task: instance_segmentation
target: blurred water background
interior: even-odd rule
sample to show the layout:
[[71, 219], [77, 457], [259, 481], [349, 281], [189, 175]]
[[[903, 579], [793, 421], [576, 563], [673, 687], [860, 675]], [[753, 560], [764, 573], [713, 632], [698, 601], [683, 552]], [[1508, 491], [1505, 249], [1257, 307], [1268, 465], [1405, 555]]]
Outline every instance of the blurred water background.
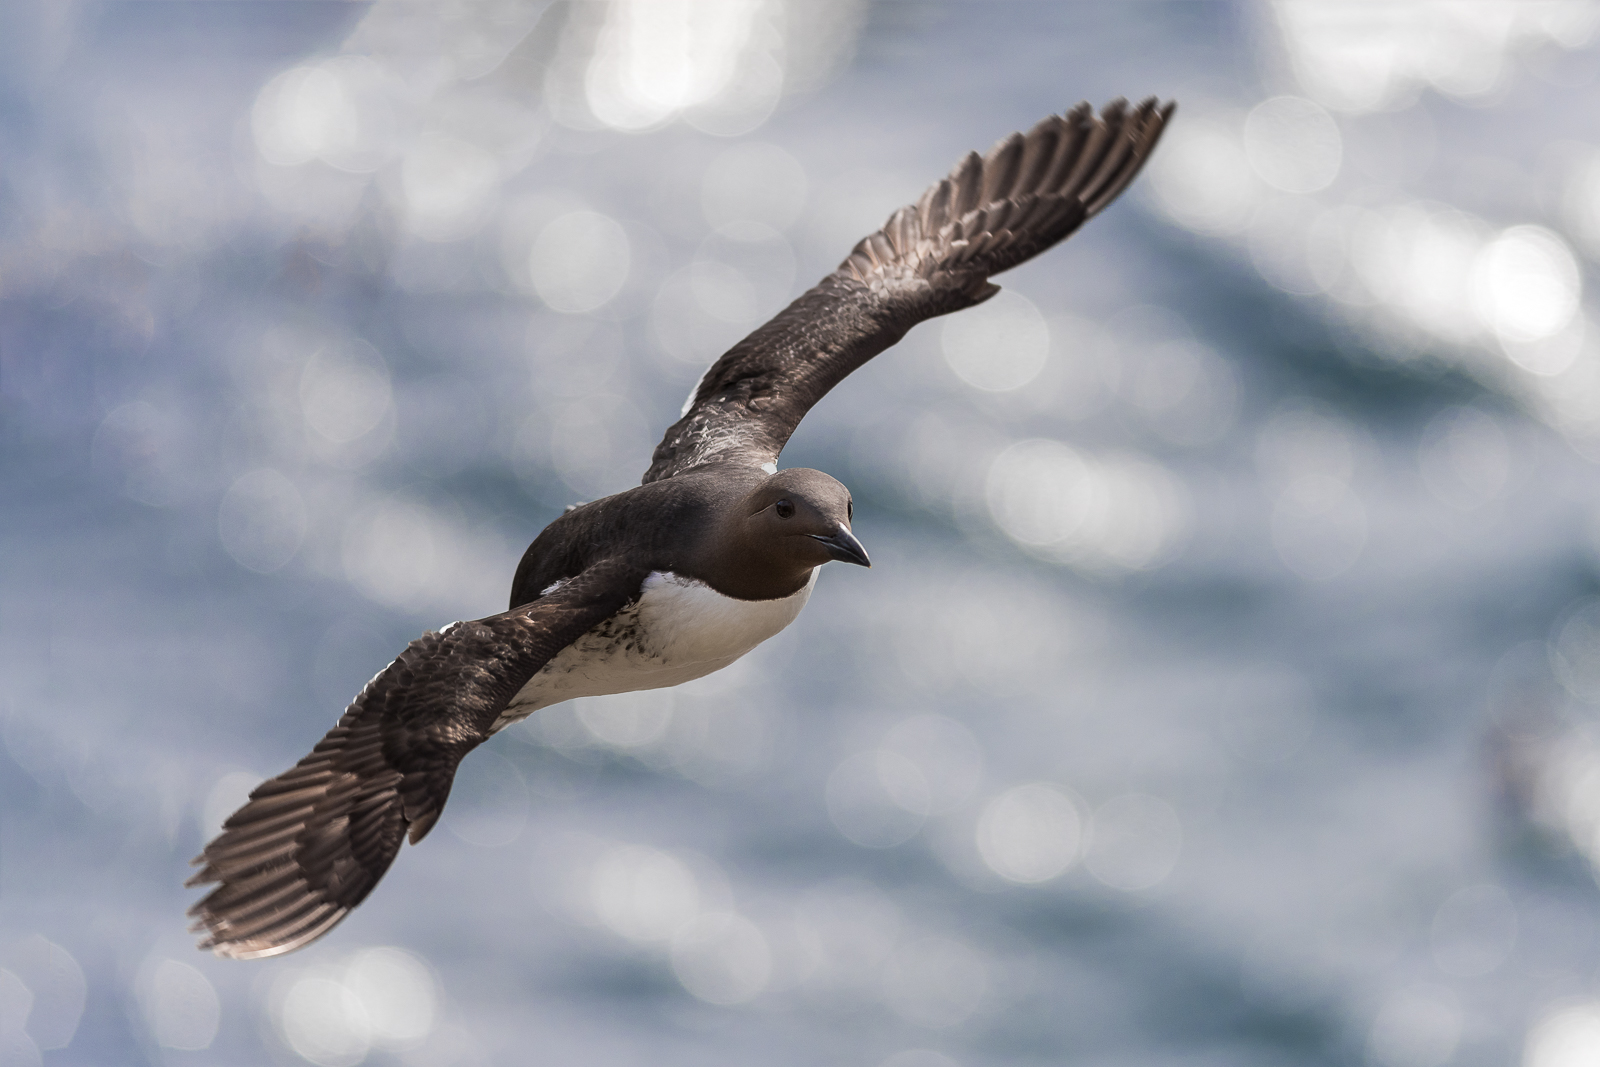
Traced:
[[[1600, 477], [1600, 4], [1579, 2], [873, 4], [842, 0], [437, 4], [23, 2], [0, 10], [0, 406], [4, 439], [0, 1063], [37, 1064], [759, 1064], [966, 1067], [995, 1064], [1578, 1067], [1600, 1062]], [[872, 572], [830, 568], [798, 623], [736, 667], [680, 690], [564, 705], [498, 737], [466, 761], [442, 824], [331, 937], [289, 958], [238, 964], [196, 952], [185, 927], [187, 862], [255, 783], [300, 758], [367, 679], [424, 629], [501, 610], [519, 551], [565, 504], [631, 486], [703, 365], [813, 281], [963, 154], [1076, 102], [1150, 94], [1179, 99], [1177, 122], [1136, 188], [1066, 245], [1001, 279], [1006, 292], [983, 308], [921, 326], [814, 410], [782, 461], [831, 471], [852, 487]]]

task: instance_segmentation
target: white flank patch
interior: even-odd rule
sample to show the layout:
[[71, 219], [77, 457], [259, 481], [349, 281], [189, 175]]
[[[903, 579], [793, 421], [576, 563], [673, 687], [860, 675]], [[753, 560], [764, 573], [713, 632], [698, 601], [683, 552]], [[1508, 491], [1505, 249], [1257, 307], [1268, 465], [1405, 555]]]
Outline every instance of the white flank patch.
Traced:
[[760, 465], [761, 470], [770, 475], [775, 475], [777, 472], [777, 466], [775, 461]]
[[804, 606], [820, 572], [815, 568], [808, 583], [791, 596], [776, 600], [748, 601], [727, 597], [703, 583], [666, 572], [654, 572], [645, 580], [639, 604], [640, 629], [667, 665], [674, 665], [716, 661], [732, 662], [789, 625]]
[[500, 729], [542, 708], [576, 698], [674, 686], [706, 675], [727, 666], [788, 626], [805, 606], [821, 568], [814, 569], [807, 584], [786, 598], [752, 602], [725, 596], [701, 582], [666, 572], [652, 572], [644, 581], [638, 602], [579, 638], [549, 661], [515, 696], [492, 729]]

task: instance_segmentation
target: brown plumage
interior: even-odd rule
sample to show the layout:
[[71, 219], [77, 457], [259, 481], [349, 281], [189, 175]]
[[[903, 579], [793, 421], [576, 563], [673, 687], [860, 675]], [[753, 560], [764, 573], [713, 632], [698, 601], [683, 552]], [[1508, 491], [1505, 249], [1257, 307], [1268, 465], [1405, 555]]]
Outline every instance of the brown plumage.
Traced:
[[202, 867], [188, 884], [222, 883], [190, 910], [208, 936], [200, 945], [227, 957], [250, 958], [287, 952], [324, 934], [365, 898], [392, 862], [404, 837], [418, 843], [438, 820], [461, 758], [484, 739], [502, 708], [529, 677], [575, 638], [617, 612], [645, 577], [623, 561], [607, 560], [590, 567], [579, 577], [529, 605], [480, 620], [459, 623], [418, 639], [364, 688], [330, 732], [295, 767], [257, 787], [195, 862]]
[[[424, 635], [372, 680], [305, 760], [257, 788], [202, 853], [191, 885], [217, 884], [191, 911], [204, 948], [242, 959], [292, 951], [326, 933], [371, 891], [407, 839], [418, 842], [439, 818], [460, 759], [516, 714], [566, 698], [548, 670], [619, 672], [612, 692], [674, 682], [729, 663], [749, 648], [730, 644], [730, 656], [642, 667], [622, 662], [617, 648], [649, 643], [642, 605], [652, 594], [673, 605], [706, 596], [752, 607], [750, 618], [780, 629], [805, 600], [815, 568], [830, 559], [867, 565], [865, 550], [849, 531], [852, 507], [847, 489], [820, 471], [768, 472], [804, 414], [839, 381], [925, 319], [976, 305], [999, 291], [988, 279], [1064, 239], [1126, 188], [1154, 148], [1174, 107], [1148, 100], [1133, 108], [1118, 100], [1096, 116], [1086, 104], [1003, 140], [982, 157], [970, 153], [948, 175], [857, 245], [840, 267], [711, 365], [683, 417], [666, 432], [639, 487], [569, 511], [538, 536], [517, 570], [510, 611]], [[672, 584], [704, 592], [651, 594]]]
[[1154, 148], [1174, 108], [1150, 98], [1134, 109], [1117, 100], [1096, 117], [1086, 103], [1002, 140], [983, 157], [970, 153], [915, 203], [895, 211], [880, 230], [860, 241], [840, 267], [717, 360], [703, 377], [684, 416], [666, 432], [643, 479], [647, 484], [713, 461], [759, 465], [774, 462], [805, 413], [847, 375], [895, 343], [916, 323], [981, 303], [999, 290], [987, 279], [1025, 261], [1068, 236], [1127, 187]]

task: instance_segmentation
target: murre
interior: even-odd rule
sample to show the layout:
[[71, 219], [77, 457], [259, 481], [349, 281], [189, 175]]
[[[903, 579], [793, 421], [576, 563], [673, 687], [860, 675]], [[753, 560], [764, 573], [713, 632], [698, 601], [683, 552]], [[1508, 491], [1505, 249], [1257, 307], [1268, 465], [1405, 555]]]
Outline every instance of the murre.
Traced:
[[725, 667], [794, 621], [828, 560], [870, 566], [867, 552], [851, 531], [854, 510], [848, 489], [822, 471], [775, 468], [779, 454], [805, 413], [841, 380], [924, 320], [977, 305], [1000, 291], [988, 279], [1053, 246], [1114, 200], [1133, 180], [1159, 139], [1174, 107], [1151, 98], [1132, 108], [1119, 99], [1096, 115], [1086, 103], [1005, 139], [981, 157], [971, 152], [942, 180], [857, 245], [840, 267], [712, 364], [657, 448], [639, 487], [570, 509], [536, 537], [517, 568], [507, 612], [425, 634], [371, 681], [305, 759], [257, 788], [198, 857], [191, 885], [219, 884], [190, 910], [204, 947], [229, 958], [259, 958], [290, 952], [325, 934], [367, 896], [407, 840], [419, 842], [439, 819], [461, 758], [499, 729], [561, 700], [677, 685]]

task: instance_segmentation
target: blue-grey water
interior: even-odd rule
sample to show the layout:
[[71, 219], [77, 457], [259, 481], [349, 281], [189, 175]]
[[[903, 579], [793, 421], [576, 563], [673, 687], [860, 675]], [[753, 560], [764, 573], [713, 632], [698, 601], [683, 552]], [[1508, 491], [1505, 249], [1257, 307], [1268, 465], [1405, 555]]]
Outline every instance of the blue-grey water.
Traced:
[[[11, 1064], [759, 1064], [964, 1067], [993, 1064], [1571, 1066], [1600, 1062], [1600, 310], [1590, 296], [1600, 258], [1600, 7], [1592, 3], [859, 4], [838, 0], [521, 4], [34, 3], [0, 11], [0, 399], [4, 441], [0, 723], [0, 1063]], [[301, 757], [372, 674], [423, 630], [501, 610], [520, 549], [566, 505], [632, 485], [701, 369], [965, 153], [1074, 103], [1153, 94], [1181, 102], [1171, 133], [1134, 189], [1065, 245], [1008, 275], [991, 305], [919, 328], [815, 408], [782, 458], [844, 479], [874, 568], [828, 568], [799, 622], [733, 668], [678, 690], [561, 706], [495, 738], [465, 762], [443, 821], [339, 928], [304, 952], [256, 963], [212, 959], [185, 930], [187, 862], [255, 783]]]

